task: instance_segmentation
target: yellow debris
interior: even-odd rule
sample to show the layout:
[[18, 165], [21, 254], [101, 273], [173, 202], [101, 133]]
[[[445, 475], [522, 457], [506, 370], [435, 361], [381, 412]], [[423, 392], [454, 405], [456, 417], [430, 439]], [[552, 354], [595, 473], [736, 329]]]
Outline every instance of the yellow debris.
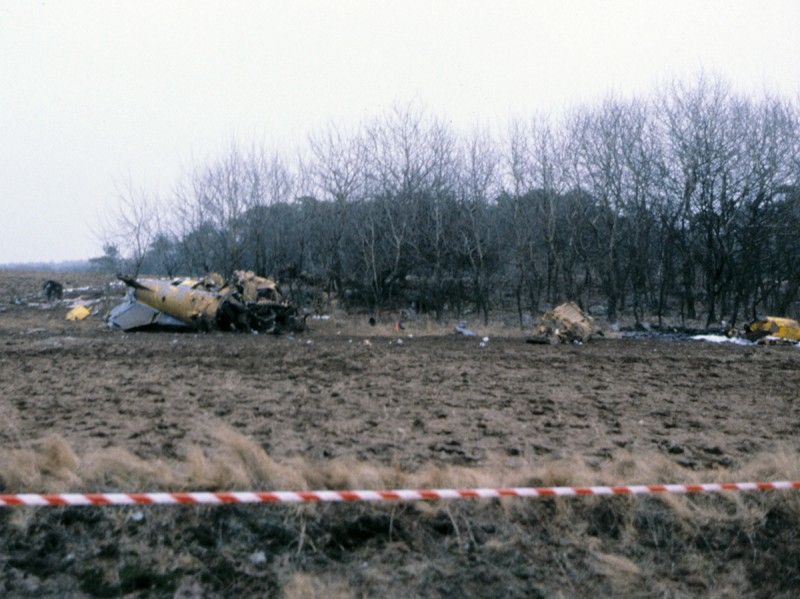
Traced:
[[536, 329], [534, 336], [526, 341], [530, 343], [585, 342], [590, 340], [595, 333], [599, 334], [599, 330], [595, 324], [593, 318], [582, 311], [578, 305], [573, 302], [567, 302], [544, 314], [540, 325]]
[[80, 321], [86, 319], [91, 313], [89, 309], [82, 305], [78, 305], [68, 312], [65, 318], [70, 321]]
[[774, 337], [794, 341], [800, 341], [800, 324], [796, 321], [788, 318], [772, 317], [765, 317], [767, 318], [755, 321], [747, 326], [745, 332], [745, 337], [751, 341], [755, 341], [765, 337]]

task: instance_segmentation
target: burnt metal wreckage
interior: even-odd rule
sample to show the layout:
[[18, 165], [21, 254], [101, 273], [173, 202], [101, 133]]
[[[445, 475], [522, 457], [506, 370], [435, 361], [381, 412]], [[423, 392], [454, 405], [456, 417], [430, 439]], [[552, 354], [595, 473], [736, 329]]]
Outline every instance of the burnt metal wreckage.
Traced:
[[274, 333], [300, 332], [305, 330], [305, 317], [300, 316], [297, 309], [283, 295], [274, 280], [257, 276], [251, 271], [236, 271], [229, 282], [215, 272], [200, 279], [180, 278], [168, 280], [117, 275], [128, 287], [126, 302], [113, 309], [109, 315], [108, 321], [111, 328], [125, 331], [134, 329], [166, 327], [185, 328], [201, 331], [233, 331]]
[[596, 325], [593, 318], [587, 314], [574, 302], [566, 302], [549, 311], [542, 316], [541, 320], [532, 337], [526, 339], [526, 343], [539, 344], [570, 343], [583, 343], [589, 341], [596, 335], [603, 336], [603, 332]]

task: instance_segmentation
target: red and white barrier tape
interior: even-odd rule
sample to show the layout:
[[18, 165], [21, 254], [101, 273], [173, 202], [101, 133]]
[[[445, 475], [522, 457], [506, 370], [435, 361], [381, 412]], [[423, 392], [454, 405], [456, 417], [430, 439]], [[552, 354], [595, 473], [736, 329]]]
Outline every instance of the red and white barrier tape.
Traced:
[[541, 487], [408, 490], [368, 490], [338, 491], [326, 490], [302, 492], [277, 491], [273, 492], [196, 492], [174, 493], [101, 493], [26, 494], [0, 495], [0, 506], [127, 505], [156, 504], [163, 505], [196, 504], [216, 505], [238, 503], [287, 503], [310, 502], [354, 502], [399, 500], [403, 501], [519, 497], [535, 498], [546, 497], [629, 495], [667, 493], [679, 493], [800, 489], [800, 481], [651, 485], [568, 487]]

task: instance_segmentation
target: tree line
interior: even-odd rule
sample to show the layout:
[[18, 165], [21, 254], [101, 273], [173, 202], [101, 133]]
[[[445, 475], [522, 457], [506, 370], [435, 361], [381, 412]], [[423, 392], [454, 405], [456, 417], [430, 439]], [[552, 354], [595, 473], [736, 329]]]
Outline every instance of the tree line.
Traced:
[[558, 119], [538, 118], [513, 122], [501, 136], [477, 128], [465, 136], [417, 104], [399, 107], [350, 131], [332, 125], [309, 136], [306, 152], [299, 159], [258, 147], [233, 146], [219, 157], [193, 169], [177, 183], [169, 198], [158, 198], [129, 183], [120, 193], [107, 233], [104, 256], [94, 259], [96, 266], [170, 275], [247, 270], [276, 278], [293, 290], [313, 288], [333, 293], [350, 307], [372, 310], [410, 307], [439, 316], [478, 313], [487, 322], [492, 312], [514, 310], [520, 318], [569, 299], [615, 322], [623, 311], [639, 320], [650, 318], [704, 319], [708, 326], [726, 319], [731, 325], [765, 314], [798, 316], [800, 284], [800, 114], [798, 102], [767, 94], [757, 98], [735, 93], [726, 81], [702, 74], [690, 83], [670, 82], [645, 99], [610, 97], [594, 105], [577, 106]]

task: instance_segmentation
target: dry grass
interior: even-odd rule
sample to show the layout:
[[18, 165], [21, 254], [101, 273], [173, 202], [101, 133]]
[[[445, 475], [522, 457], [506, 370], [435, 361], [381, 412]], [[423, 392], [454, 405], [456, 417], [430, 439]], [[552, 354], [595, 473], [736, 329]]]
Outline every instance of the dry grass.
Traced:
[[289, 578], [284, 588], [284, 599], [304, 599], [312, 597], [327, 597], [331, 599], [349, 599], [356, 596], [354, 592], [345, 580], [334, 578], [330, 576], [315, 576], [304, 573], [295, 572]]
[[[790, 447], [782, 447], [773, 452], [760, 454], [736, 470], [717, 469], [706, 471], [687, 470], [656, 452], [632, 454], [622, 450], [599, 466], [577, 458], [531, 462], [517, 458], [512, 461], [500, 456], [489, 456], [482, 467], [473, 467], [431, 464], [410, 472], [346, 458], [312, 462], [297, 456], [278, 463], [256, 442], [221, 422], [205, 426], [205, 435], [213, 441], [209, 447], [185, 446], [181, 460], [144, 460], [121, 448], [109, 448], [78, 456], [63, 438], [55, 435], [29, 442], [25, 447], [0, 451], [0, 479], [6, 492], [59, 492], [103, 489], [107, 490], [136, 491], [152, 489], [209, 490], [261, 489], [272, 490], [422, 488], [481, 488], [523, 486], [571, 486], [725, 482], [739, 482], [747, 480], [800, 480], [800, 453]], [[662, 496], [664, 501], [679, 506], [682, 498]], [[737, 494], [723, 494], [735, 508]]]
[[39, 489], [45, 489], [50, 492], [63, 492], [73, 489], [82, 484], [82, 478], [78, 471], [81, 464], [80, 460], [65, 441], [60, 436], [51, 436], [30, 443], [28, 448], [6, 450], [0, 451], [0, 480], [6, 492], [21, 492]]

